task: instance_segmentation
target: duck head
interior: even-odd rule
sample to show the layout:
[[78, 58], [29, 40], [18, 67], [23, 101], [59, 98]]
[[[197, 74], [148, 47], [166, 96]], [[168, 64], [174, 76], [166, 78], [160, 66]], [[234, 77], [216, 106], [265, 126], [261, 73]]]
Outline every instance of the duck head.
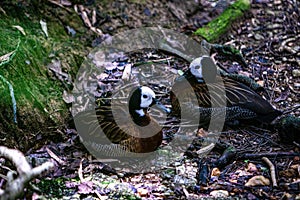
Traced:
[[208, 83], [213, 82], [216, 80], [217, 72], [217, 67], [211, 57], [207, 56], [203, 56], [193, 60], [190, 65], [188, 70], [180, 77], [175, 80], [178, 81], [182, 81], [184, 78], [188, 80], [194, 80], [195, 82], [202, 83]]
[[135, 88], [130, 96], [129, 103], [129, 111], [132, 117], [134, 118], [138, 117], [142, 117], [146, 115], [148, 110], [151, 106], [155, 105], [159, 108], [165, 112], [169, 114], [171, 111], [170, 109], [161, 104], [161, 102], [156, 99], [156, 96], [153, 90], [148, 87], [144, 86], [141, 86], [136, 89]]

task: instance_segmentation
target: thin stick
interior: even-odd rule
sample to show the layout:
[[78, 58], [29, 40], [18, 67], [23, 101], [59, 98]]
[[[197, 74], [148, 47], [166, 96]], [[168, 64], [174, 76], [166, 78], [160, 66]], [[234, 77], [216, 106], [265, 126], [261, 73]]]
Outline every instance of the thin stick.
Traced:
[[276, 177], [275, 168], [272, 162], [266, 157], [262, 157], [262, 160], [267, 163], [270, 168], [272, 183], [273, 183], [273, 187], [277, 187], [278, 186], [277, 184]]

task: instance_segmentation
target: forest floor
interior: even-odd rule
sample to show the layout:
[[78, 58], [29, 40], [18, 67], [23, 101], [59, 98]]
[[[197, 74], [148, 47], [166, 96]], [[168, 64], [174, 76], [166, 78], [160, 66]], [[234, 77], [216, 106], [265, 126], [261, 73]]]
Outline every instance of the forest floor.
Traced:
[[[179, 159], [157, 172], [141, 173], [129, 173], [113, 169], [94, 159], [81, 143], [73, 123], [68, 123], [65, 127], [60, 129], [63, 141], [55, 143], [51, 142], [39, 149], [33, 149], [25, 153], [28, 158], [33, 159], [38, 163], [47, 160], [55, 161], [55, 167], [52, 172], [31, 182], [25, 193], [26, 197], [36, 199], [97, 199], [196, 199], [209, 198], [280, 199], [300, 199], [300, 145], [296, 143], [286, 144], [280, 140], [279, 132], [273, 129], [269, 130], [252, 124], [238, 127], [228, 127], [223, 130], [219, 138], [220, 143], [225, 143], [235, 148], [238, 155], [235, 159], [220, 168], [214, 168], [212, 164], [223, 154], [215, 148], [206, 156], [202, 157], [195, 153], [199, 149], [196, 143]], [[243, 18], [232, 24], [230, 30], [215, 43], [232, 45], [241, 52], [248, 66], [243, 66], [217, 53], [212, 55], [217, 64], [231, 73], [238, 73], [252, 78], [266, 89], [269, 102], [276, 108], [299, 118], [300, 112], [298, 103], [300, 96], [300, 45], [299, 2], [291, 0], [254, 0], [251, 5], [251, 9], [245, 14]], [[155, 27], [159, 26], [177, 31], [197, 39], [192, 33], [219, 15], [232, 2], [226, 1], [162, 1], [154, 0], [132, 1], [117, 1], [97, 3], [89, 1], [81, 7], [77, 7], [81, 12], [97, 10], [96, 21], [93, 26], [102, 31], [101, 36], [90, 30], [81, 39], [90, 49], [102, 43], [104, 37], [108, 38], [127, 30], [143, 27]], [[174, 69], [184, 71], [189, 64], [173, 55], [169, 55], [159, 51], [146, 50], [129, 55], [133, 62], [139, 62], [139, 55], [146, 62], [160, 59], [171, 58], [171, 66], [177, 65]], [[278, 186], [272, 185], [270, 167], [261, 157], [268, 157], [275, 166]], [[58, 9], [74, 9], [74, 7], [56, 3], [60, 1], [50, 1], [56, 14]], [[203, 169], [210, 171], [208, 180], [204, 181], [201, 175]], [[168, 102], [168, 96], [161, 96], [163, 102]], [[254, 177], [259, 180], [253, 182], [249, 180]], [[62, 25], [66, 27], [68, 23], [62, 21]], [[114, 74], [113, 80], [117, 79], [118, 74]], [[69, 26], [68, 30], [71, 34], [73, 30]], [[92, 12], [87, 12], [91, 18]]]

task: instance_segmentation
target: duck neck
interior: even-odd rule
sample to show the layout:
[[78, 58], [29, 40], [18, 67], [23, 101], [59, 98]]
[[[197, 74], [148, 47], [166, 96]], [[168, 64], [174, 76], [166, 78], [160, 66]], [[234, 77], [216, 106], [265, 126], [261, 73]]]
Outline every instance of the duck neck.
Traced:
[[147, 110], [145, 109], [140, 109], [138, 110], [130, 111], [131, 117], [134, 122], [138, 125], [141, 126], [145, 126], [149, 124], [150, 122], [150, 118], [148, 114], [147, 115]]

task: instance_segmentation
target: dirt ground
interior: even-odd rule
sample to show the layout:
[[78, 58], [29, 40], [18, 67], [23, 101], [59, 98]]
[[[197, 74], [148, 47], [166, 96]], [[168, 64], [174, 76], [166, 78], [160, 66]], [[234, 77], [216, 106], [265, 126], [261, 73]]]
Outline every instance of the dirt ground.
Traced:
[[[215, 198], [242, 199], [299, 199], [300, 189], [299, 181], [300, 175], [300, 165], [299, 144], [283, 144], [280, 139], [278, 131], [270, 130], [252, 125], [240, 127], [230, 127], [225, 129], [220, 136], [219, 141], [235, 147], [238, 157], [219, 169], [214, 167], [213, 163], [222, 155], [222, 151], [214, 150], [204, 157], [200, 158], [195, 153], [199, 148], [196, 143], [179, 160], [157, 173], [134, 174], [117, 171], [92, 158], [81, 142], [74, 127], [71, 123], [61, 130], [65, 140], [60, 143], [51, 143], [38, 150], [27, 152], [26, 155], [37, 162], [52, 159], [56, 164], [54, 171], [47, 175], [48, 179], [36, 179], [26, 191], [27, 197], [37, 199], [41, 198], [88, 199], [207, 199]], [[250, 11], [246, 13], [243, 18], [232, 24], [230, 30], [215, 43], [232, 45], [241, 52], [248, 66], [243, 66], [217, 53], [212, 54], [218, 65], [224, 68], [229, 72], [241, 74], [252, 78], [266, 89], [269, 102], [276, 108], [299, 118], [300, 78], [300, 45], [299, 2], [291, 0], [253, 0]], [[160, 26], [174, 30], [193, 37], [192, 33], [219, 15], [232, 2], [224, 0], [216, 1], [200, 1], [196, 0], [186, 1], [175, 0], [171, 1], [147, 1], [120, 1], [105, 2], [87, 1], [83, 4], [84, 10], [96, 10], [96, 21], [92, 26], [102, 31], [106, 38], [126, 30], [142, 27]], [[94, 31], [90, 31], [81, 39], [91, 48], [101, 43], [104, 37], [97, 35]], [[261, 159], [264, 155], [269, 158], [275, 167], [278, 186], [272, 186], [270, 167]], [[171, 56], [183, 71], [189, 65], [173, 55]], [[146, 51], [132, 56], [138, 62], [138, 56], [144, 56], [146, 61], [152, 59], [144, 55], [150, 52]], [[163, 52], [152, 51], [152, 55], [156, 55], [156, 59], [165, 58]], [[209, 170], [210, 177], [203, 182], [202, 171]], [[258, 176], [257, 182], [247, 184], [251, 178]], [[53, 2], [53, 9], [65, 9], [57, 5]], [[53, 155], [57, 156], [64, 162], [59, 162]], [[75, 7], [64, 5], [69, 10]], [[85, 182], [78, 177], [83, 175]], [[90, 18], [92, 12], [87, 12]], [[54, 154], [49, 156], [49, 150]]]

